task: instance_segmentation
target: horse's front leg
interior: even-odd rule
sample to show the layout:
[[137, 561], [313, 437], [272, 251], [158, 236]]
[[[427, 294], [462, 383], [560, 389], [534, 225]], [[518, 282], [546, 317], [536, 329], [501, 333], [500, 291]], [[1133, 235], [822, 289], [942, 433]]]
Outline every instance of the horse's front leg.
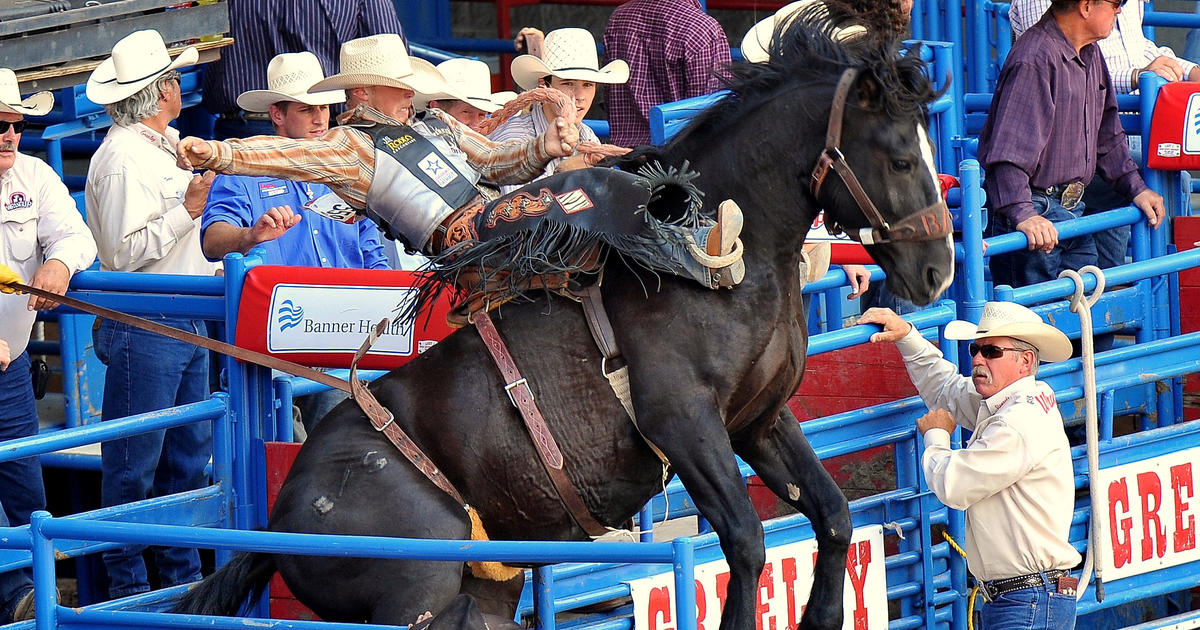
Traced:
[[843, 589], [847, 552], [852, 533], [852, 526], [846, 499], [822, 465], [803, 433], [795, 416], [785, 406], [772, 425], [754, 430], [734, 442], [735, 450], [755, 471], [771, 490], [810, 519], [818, 544], [818, 556], [814, 569], [813, 587], [799, 629], [825, 630], [841, 628], [843, 621]]
[[638, 418], [654, 418], [654, 422], [646, 422], [642, 428], [647, 438], [662, 449], [699, 511], [708, 521], [718, 536], [730, 570], [730, 577], [720, 625], [720, 630], [740, 630], [757, 627], [754, 618], [757, 586], [765, 561], [762, 525], [745, 489], [728, 436], [716, 409], [686, 406], [665, 414], [658, 406], [659, 415], [653, 415], [651, 410], [638, 408]]

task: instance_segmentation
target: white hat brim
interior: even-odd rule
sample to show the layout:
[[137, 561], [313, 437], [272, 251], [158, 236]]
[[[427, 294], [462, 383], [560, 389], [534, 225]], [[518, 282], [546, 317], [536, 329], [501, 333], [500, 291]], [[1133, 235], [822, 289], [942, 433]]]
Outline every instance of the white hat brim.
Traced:
[[447, 87], [443, 77], [433, 64], [418, 58], [410, 58], [410, 64], [413, 70], [411, 74], [401, 77], [393, 77], [370, 73], [354, 73], [333, 75], [313, 85], [309, 90], [310, 94], [314, 92], [341, 89], [348, 89], [367, 86], [386, 86], [412, 90], [419, 94], [426, 95], [442, 93]]
[[[782, 20], [785, 25], [795, 18], [800, 12], [809, 10], [810, 5], [821, 4], [813, 0], [804, 0], [783, 6], [773, 15], [758, 22], [751, 27], [743, 37], [741, 43], [741, 52], [746, 61], [754, 63], [761, 63], [769, 60], [768, 48], [773, 37], [776, 26]], [[833, 29], [832, 36], [833, 41], [842, 42], [853, 37], [867, 33], [867, 29], [863, 26], [858, 24]], [[816, 13], [827, 13], [827, 9], [811, 9]]]
[[[447, 85], [445, 90], [439, 93], [429, 95], [417, 94], [413, 99], [413, 106], [418, 112], [427, 108], [430, 101], [437, 100], [456, 100], [463, 101], [490, 114], [494, 113], [502, 108], [505, 103], [515, 97], [515, 93], [498, 93], [485, 96], [470, 96]], [[512, 96], [504, 98], [505, 94], [511, 94]]]
[[196, 64], [199, 56], [196, 46], [188, 46], [167, 67], [134, 81], [126, 83], [117, 83], [115, 65], [111, 56], [100, 64], [90, 75], [86, 85], [86, 94], [89, 100], [97, 104], [104, 105], [115, 103], [131, 96], [152, 83], [164, 74], [172, 70]]
[[241, 109], [251, 112], [267, 112], [272, 104], [283, 101], [300, 103], [308, 105], [331, 105], [346, 102], [346, 95], [344, 90], [332, 90], [302, 94], [291, 94], [270, 90], [250, 90], [238, 96], [237, 103]]
[[52, 93], [47, 91], [43, 91], [34, 94], [23, 100], [18, 104], [8, 104], [0, 102], [0, 112], [11, 113], [34, 116], [41, 116], [46, 114], [53, 108], [54, 98]]
[[947, 324], [944, 331], [944, 338], [952, 340], [968, 341], [986, 337], [1008, 337], [1027, 342], [1038, 348], [1040, 360], [1047, 362], [1054, 362], [1068, 360], [1074, 352], [1070, 341], [1063, 332], [1048, 324], [1036, 322], [1016, 322], [1006, 323], [991, 329], [981, 331], [977, 325], [964, 320], [954, 320]]
[[629, 78], [629, 66], [625, 61], [620, 59], [612, 61], [597, 70], [586, 68], [577, 68], [566, 70], [552, 70], [538, 57], [526, 54], [515, 58], [511, 64], [510, 70], [515, 83], [524, 89], [532, 89], [537, 86], [538, 79], [548, 76], [552, 76], [567, 80], [591, 81], [596, 83], [613, 84], [626, 83]]

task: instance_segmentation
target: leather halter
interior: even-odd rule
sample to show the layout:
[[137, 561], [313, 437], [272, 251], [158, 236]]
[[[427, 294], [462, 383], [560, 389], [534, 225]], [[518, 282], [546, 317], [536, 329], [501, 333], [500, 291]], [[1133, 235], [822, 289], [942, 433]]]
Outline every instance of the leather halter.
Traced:
[[[855, 200], [871, 227], [846, 232], [849, 238], [867, 245], [899, 241], [928, 241], [943, 238], [952, 232], [952, 223], [945, 201], [941, 199], [894, 224], [889, 224], [875, 206], [855, 175], [840, 149], [840, 142], [848, 92], [857, 77], [858, 69], [851, 68], [844, 71], [839, 80], [831, 107], [825, 146], [811, 175], [810, 189], [813, 197], [818, 199], [823, 184], [831, 168], [837, 173]], [[832, 235], [842, 232], [843, 228], [835, 221], [828, 221], [827, 226]]]

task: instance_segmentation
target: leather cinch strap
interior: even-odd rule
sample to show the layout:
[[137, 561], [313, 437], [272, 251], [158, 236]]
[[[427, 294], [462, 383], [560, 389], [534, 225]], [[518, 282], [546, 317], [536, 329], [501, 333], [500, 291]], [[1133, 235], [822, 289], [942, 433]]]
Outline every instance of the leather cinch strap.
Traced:
[[534, 399], [534, 395], [526, 379], [522, 376], [505, 344], [485, 310], [474, 314], [474, 322], [479, 333], [506, 382], [505, 389], [511, 401], [519, 410], [545, 468], [560, 498], [577, 524], [593, 537], [607, 533], [608, 528], [596, 521], [563, 470], [564, 459]]

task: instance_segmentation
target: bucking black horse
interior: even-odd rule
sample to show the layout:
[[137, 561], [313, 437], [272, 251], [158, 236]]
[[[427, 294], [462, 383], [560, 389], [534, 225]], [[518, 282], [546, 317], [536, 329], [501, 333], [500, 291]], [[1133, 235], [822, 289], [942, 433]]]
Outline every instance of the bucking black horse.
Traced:
[[[802, 242], [817, 212], [860, 239], [886, 272], [890, 291], [919, 304], [929, 303], [952, 282], [953, 252], [924, 120], [935, 95], [915, 51], [902, 54], [896, 41], [833, 42], [830, 26], [805, 19], [776, 34], [769, 63], [733, 65], [728, 96], [704, 112], [655, 157], [667, 165], [690, 161], [708, 201], [736, 199], [744, 213], [745, 280], [733, 290], [710, 291], [684, 280], [609, 261], [603, 279], [603, 300], [629, 368], [630, 389], [640, 434], [601, 373], [601, 357], [577, 304], [554, 295], [504, 305], [491, 316], [532, 388], [550, 430], [565, 456], [565, 473], [595, 520], [613, 528], [627, 522], [663, 485], [663, 467], [646, 440], [658, 446], [717, 535], [731, 570], [721, 630], [754, 628], [755, 591], [764, 562], [763, 531], [733, 457], [739, 454], [774, 492], [812, 520], [819, 548], [814, 584], [800, 628], [841, 628], [843, 574], [852, 525], [845, 499], [824, 470], [785, 404], [800, 383], [805, 364], [807, 335], [799, 266]], [[466, 329], [450, 336], [409, 364], [375, 381], [369, 388], [477, 511], [491, 539], [576, 540], [588, 537], [563, 505], [479, 335]], [[301, 449], [270, 516], [269, 528], [275, 531], [459, 539], [471, 534], [468, 513], [399, 455], [349, 400], [322, 420]], [[278, 570], [298, 599], [326, 620], [408, 624], [427, 611], [439, 612], [461, 593], [471, 594], [483, 611], [512, 619], [522, 578], [489, 582], [459, 563], [253, 554], [240, 554], [187, 595], [180, 611], [231, 615]]]

